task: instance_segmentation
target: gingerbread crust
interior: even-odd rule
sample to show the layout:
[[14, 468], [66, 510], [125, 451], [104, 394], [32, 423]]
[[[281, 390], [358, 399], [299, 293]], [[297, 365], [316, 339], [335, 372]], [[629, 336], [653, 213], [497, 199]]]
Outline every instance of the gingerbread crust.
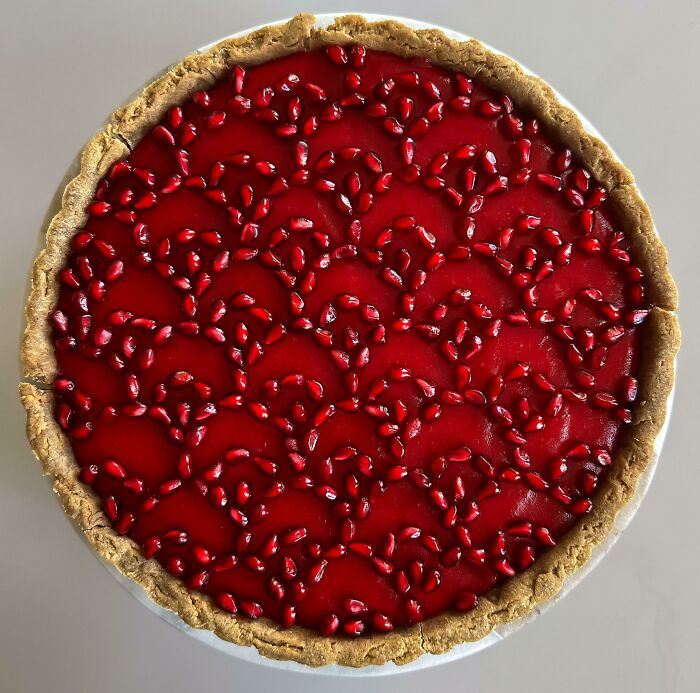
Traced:
[[[604, 143], [587, 133], [575, 113], [560, 103], [547, 83], [528, 74], [515, 62], [486, 48], [476, 40], [456, 42], [437, 30], [414, 30], [396, 21], [369, 22], [358, 16], [339, 17], [326, 29], [315, 29], [312, 15], [299, 15], [284, 25], [266, 27], [240, 38], [224, 40], [205, 53], [190, 55], [144, 89], [136, 99], [113, 113], [107, 125], [83, 150], [79, 174], [65, 187], [60, 210], [48, 225], [45, 246], [34, 263], [31, 292], [26, 307], [27, 325], [21, 347], [22, 372], [27, 382], [20, 383], [20, 396], [27, 412], [27, 431], [30, 442], [67, 514], [76, 522], [97, 552], [125, 575], [138, 583], [154, 602], [177, 613], [190, 626], [210, 629], [220, 638], [240, 645], [255, 646], [262, 655], [317, 666], [333, 663], [356, 667], [394, 662], [402, 665], [425, 653], [443, 653], [460, 643], [482, 639], [495, 627], [518, 619], [559, 592], [566, 579], [587, 562], [593, 549], [612, 531], [617, 513], [633, 497], [638, 479], [653, 458], [653, 443], [665, 420], [667, 400], [673, 385], [675, 356], [681, 339], [675, 311], [677, 291], [668, 270], [666, 251], [656, 234], [650, 212], [638, 192], [631, 173], [612, 154]], [[556, 140], [567, 146], [609, 192], [623, 231], [630, 240], [634, 259], [646, 274], [648, 298], [653, 307], [644, 333], [639, 398], [624, 439], [592, 513], [574, 527], [557, 546], [538, 559], [531, 568], [483, 596], [474, 610], [465, 614], [443, 614], [410, 628], [355, 639], [327, 638], [299, 626], [286, 629], [266, 619], [248, 621], [223, 612], [204, 594], [191, 592], [154, 560], [146, 560], [133, 540], [116, 534], [100, 509], [98, 498], [77, 480], [78, 467], [64, 435], [55, 422], [50, 385], [57, 371], [47, 320], [59, 293], [56, 275], [68, 255], [71, 236], [86, 222], [85, 210], [99, 180], [113, 163], [122, 158], [159, 121], [169, 106], [214, 83], [234, 64], [252, 65], [300, 50], [355, 42], [401, 55], [420, 55], [437, 64], [465, 72], [493, 88], [508, 93], [517, 105], [539, 117]]]

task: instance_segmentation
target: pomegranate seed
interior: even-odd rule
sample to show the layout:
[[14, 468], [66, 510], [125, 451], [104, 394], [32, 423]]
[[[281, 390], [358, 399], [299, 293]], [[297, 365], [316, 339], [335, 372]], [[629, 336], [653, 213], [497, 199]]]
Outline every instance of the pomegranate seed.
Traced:
[[415, 623], [419, 622], [423, 620], [423, 616], [421, 607], [419, 603], [414, 599], [409, 599], [405, 604], [405, 609], [406, 615], [410, 623]]
[[117, 462], [113, 460], [108, 460], [103, 463], [102, 468], [106, 474], [110, 476], [115, 479], [126, 479], [126, 472], [123, 466]]
[[326, 48], [326, 54], [331, 61], [332, 62], [339, 65], [346, 64], [348, 61], [348, 57], [343, 47], [338, 45], [331, 45]]

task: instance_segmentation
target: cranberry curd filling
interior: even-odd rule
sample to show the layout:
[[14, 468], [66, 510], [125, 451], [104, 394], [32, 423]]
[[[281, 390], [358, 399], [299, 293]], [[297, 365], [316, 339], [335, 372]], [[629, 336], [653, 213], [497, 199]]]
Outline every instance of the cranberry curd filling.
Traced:
[[59, 374], [54, 384], [57, 421], [69, 437], [82, 482], [93, 487], [111, 524], [191, 589], [201, 591], [230, 613], [349, 636], [406, 626], [447, 611], [469, 610], [492, 588], [529, 567], [593, 507], [636, 399], [640, 338], [648, 312], [641, 271], [634, 265], [603, 188], [532, 117], [477, 81], [417, 58], [405, 58], [355, 45], [299, 53], [231, 73], [168, 113], [100, 183], [62, 272], [59, 302], [50, 318]]

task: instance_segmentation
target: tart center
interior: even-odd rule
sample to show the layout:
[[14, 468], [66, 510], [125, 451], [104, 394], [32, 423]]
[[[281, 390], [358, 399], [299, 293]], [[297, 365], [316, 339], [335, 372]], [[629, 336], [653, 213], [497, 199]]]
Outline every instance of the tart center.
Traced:
[[167, 114], [100, 183], [61, 276], [61, 296], [51, 320], [60, 375], [54, 384], [57, 420], [69, 436], [83, 483], [92, 485], [116, 531], [129, 536], [192, 590], [202, 590], [226, 611], [351, 636], [405, 626], [446, 611], [471, 609], [485, 592], [527, 568], [592, 508], [636, 396], [640, 330], [647, 313], [640, 270], [633, 264], [604, 189], [511, 100], [472, 79], [417, 58], [405, 58], [356, 46], [304, 52], [246, 69], [239, 68]]

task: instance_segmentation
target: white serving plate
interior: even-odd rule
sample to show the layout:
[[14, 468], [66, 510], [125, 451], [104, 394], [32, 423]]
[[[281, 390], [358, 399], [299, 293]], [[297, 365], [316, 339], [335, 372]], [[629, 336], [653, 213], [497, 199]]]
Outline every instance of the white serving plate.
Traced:
[[[245, 647], [222, 640], [209, 630], [192, 628], [174, 612], [161, 607], [151, 600], [137, 583], [123, 575], [110, 563], [91, 550], [111, 574], [129, 593], [162, 619], [199, 641], [238, 659], [262, 666], [303, 673], [336, 677], [355, 677], [382, 676], [419, 670], [463, 658], [476, 653], [502, 640], [536, 618], [567, 595], [605, 556], [629, 524], [645, 496], [655, 472], [670, 420], [674, 390], [668, 398], [666, 422], [655, 440], [653, 458], [645, 471], [638, 480], [635, 495], [618, 514], [613, 531], [593, 549], [589, 562], [566, 580], [560, 592], [550, 601], [534, 609], [526, 616], [511, 623], [500, 625], [479, 641], [458, 645], [446, 653], [438, 655], [424, 654], [412, 662], [401, 666], [391, 663], [356, 668], [334, 665], [313, 668], [294, 662], [276, 660], [264, 657], [253, 647]], [[444, 27], [398, 16], [360, 13], [370, 21], [394, 19], [416, 29], [434, 28], [443, 31], [448, 37], [460, 41], [468, 41], [471, 37]], [[80, 162], [78, 153], [57, 190], [40, 233], [40, 247], [44, 247], [43, 235], [48, 222], [58, 210], [63, 188], [79, 172]], [[576, 113], [587, 131], [601, 140], [610, 148], [616, 159], [620, 159], [606, 140], [584, 115], [556, 90], [554, 91], [558, 99]], [[198, 53], [205, 52], [224, 39], [242, 36], [265, 26], [286, 22], [287, 18], [239, 31], [197, 49]], [[316, 14], [316, 27], [324, 27], [332, 24], [336, 16], [342, 16], [348, 12]], [[123, 102], [124, 105], [134, 99], [144, 87], [168, 70], [170, 65], [148, 80]], [[72, 525], [88, 545], [87, 539], [77, 525]], [[516, 61], [527, 74], [538, 76], [519, 62]], [[484, 44], [489, 50], [513, 59], [504, 53]]]

